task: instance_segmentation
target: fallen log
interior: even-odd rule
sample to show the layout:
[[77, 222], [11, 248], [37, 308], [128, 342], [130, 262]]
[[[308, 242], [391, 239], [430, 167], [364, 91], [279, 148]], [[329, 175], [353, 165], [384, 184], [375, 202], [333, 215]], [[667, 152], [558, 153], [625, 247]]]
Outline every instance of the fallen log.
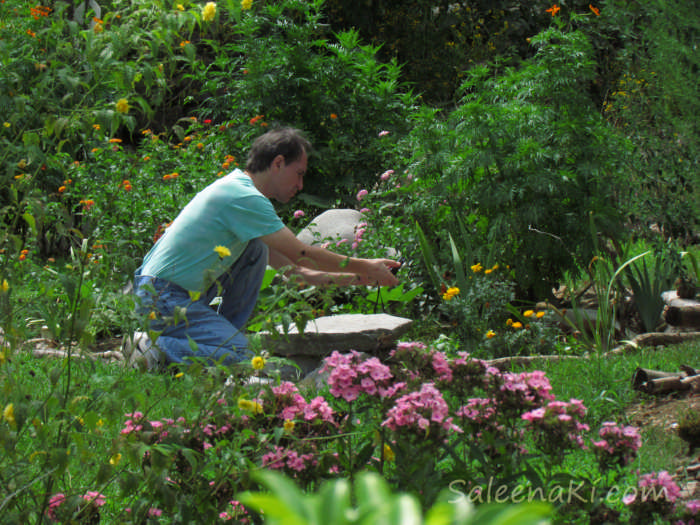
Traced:
[[674, 377], [663, 377], [652, 379], [641, 384], [637, 388], [637, 390], [650, 394], [656, 394], [654, 395], [675, 391], [685, 391], [690, 389], [692, 385], [684, 384], [680, 376], [676, 376]]
[[666, 322], [671, 325], [687, 328], [700, 328], [700, 304], [694, 303], [693, 304], [675, 305], [668, 305], [664, 307], [663, 316]]
[[604, 354], [605, 355], [612, 355], [628, 353], [634, 351], [643, 346], [665, 346], [673, 344], [678, 344], [700, 338], [700, 332], [683, 332], [677, 333], [655, 332], [640, 334], [628, 341]]
[[641, 390], [641, 386], [650, 381], [662, 378], [669, 378], [671, 377], [680, 379], [685, 377], [686, 373], [675, 373], [639, 368], [637, 368], [634, 373], [632, 379], [632, 387], [636, 390]]

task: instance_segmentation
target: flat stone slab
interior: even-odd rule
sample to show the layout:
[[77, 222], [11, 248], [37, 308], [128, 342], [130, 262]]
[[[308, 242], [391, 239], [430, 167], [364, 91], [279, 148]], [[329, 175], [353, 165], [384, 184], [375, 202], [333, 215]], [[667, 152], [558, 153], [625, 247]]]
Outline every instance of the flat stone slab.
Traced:
[[284, 335], [279, 326], [280, 336], [275, 336], [267, 331], [260, 334], [264, 349], [275, 355], [282, 356], [316, 356], [321, 357], [329, 355], [334, 351], [345, 352], [352, 350], [370, 353], [391, 347], [411, 326], [412, 320], [383, 313], [379, 314], [345, 314], [322, 317], [308, 322], [302, 335], [294, 326], [290, 327], [288, 336]]

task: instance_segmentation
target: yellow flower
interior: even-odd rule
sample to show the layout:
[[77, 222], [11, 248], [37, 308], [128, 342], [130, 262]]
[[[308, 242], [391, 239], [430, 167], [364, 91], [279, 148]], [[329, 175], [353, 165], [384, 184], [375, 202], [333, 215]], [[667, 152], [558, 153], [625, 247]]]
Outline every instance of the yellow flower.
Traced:
[[231, 255], [230, 251], [227, 247], [219, 245], [214, 248], [214, 250], [219, 256], [221, 258], [227, 257]]
[[7, 128], [11, 127], [11, 123], [6, 121], [3, 124], [4, 127]]
[[178, 372], [180, 373], [177, 373], [174, 377], [178, 379], [184, 377], [184, 373], [182, 372]]
[[496, 333], [492, 330], [488, 330], [486, 334], [485, 335], [487, 339], [490, 339], [496, 336]]
[[10, 425], [15, 425], [16, 423], [14, 412], [14, 405], [11, 403], [7, 405], [6, 406], [3, 411], [3, 419], [7, 421]]
[[185, 9], [183, 5], [181, 4], [177, 4], [176, 7], [176, 9], [180, 11], [184, 11]]
[[294, 421], [287, 419], [283, 422], [283, 427], [285, 431], [289, 433], [293, 432], [295, 425]]
[[460, 293], [460, 289], [457, 287], [450, 287], [443, 293], [442, 298], [446, 301], [448, 301]]
[[259, 402], [248, 400], [242, 398], [238, 400], [238, 408], [245, 411], [250, 412], [254, 414], [261, 414], [263, 411], [262, 406]]
[[116, 453], [118, 454], [115, 454], [110, 458], [109, 463], [113, 466], [117, 466], [120, 461], [121, 461], [122, 456], [120, 453]]
[[126, 98], [121, 98], [116, 102], [115, 107], [117, 112], [120, 113], [125, 114], [129, 112], [130, 107], [128, 102]]
[[265, 364], [265, 360], [263, 357], [259, 356], [254, 356], [251, 362], [253, 370], [261, 370], [264, 368]]
[[532, 316], [534, 313], [534, 311], [532, 310], [526, 310], [523, 314], [523, 316], [527, 318]]
[[245, 10], [251, 9], [252, 5], [252, 0], [242, 0], [241, 3], [241, 7], [244, 11]]
[[202, 18], [205, 22], [209, 22], [215, 19], [216, 12], [217, 7], [215, 2], [207, 2], [202, 9]]
[[510, 317], [506, 322], [507, 327], [508, 326], [512, 326], [513, 325], [513, 321]]
[[543, 317], [544, 317], [545, 313], [544, 311], [539, 311], [536, 313], [536, 317], [539, 319]]
[[5, 293], [9, 290], [9, 284], [7, 280], [5, 279], [4, 278], [0, 286], [0, 292], [1, 290], [4, 294]]
[[518, 321], [514, 322], [513, 322], [511, 326], [514, 329], [519, 329], [523, 327], [522, 323]]
[[383, 457], [386, 462], [391, 462], [395, 460], [395, 454], [394, 452], [389, 445], [390, 444], [385, 443], [383, 446]]
[[476, 273], [480, 272], [483, 268], [483, 267], [480, 263], [476, 263], [470, 267], [472, 271], [472, 272]]

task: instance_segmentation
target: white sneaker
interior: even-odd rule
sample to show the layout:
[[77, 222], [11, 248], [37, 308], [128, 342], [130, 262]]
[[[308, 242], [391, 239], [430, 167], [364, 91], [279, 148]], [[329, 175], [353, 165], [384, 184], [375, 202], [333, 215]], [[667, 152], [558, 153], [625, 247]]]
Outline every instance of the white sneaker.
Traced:
[[164, 356], [160, 350], [150, 339], [147, 333], [143, 332], [134, 332], [132, 340], [126, 339], [124, 353], [130, 354], [127, 358], [128, 366], [139, 369], [143, 371], [155, 371], [165, 369], [165, 360]]

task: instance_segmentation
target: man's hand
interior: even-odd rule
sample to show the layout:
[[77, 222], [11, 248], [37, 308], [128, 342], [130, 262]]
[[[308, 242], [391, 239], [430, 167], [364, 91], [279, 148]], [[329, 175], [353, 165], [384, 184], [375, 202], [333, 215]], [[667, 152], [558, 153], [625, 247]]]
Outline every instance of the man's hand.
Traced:
[[368, 268], [365, 272], [357, 273], [358, 284], [368, 285], [389, 286], [396, 286], [399, 282], [397, 278], [390, 269], [395, 268], [400, 268], [401, 262], [388, 259], [360, 259], [359, 262]]

